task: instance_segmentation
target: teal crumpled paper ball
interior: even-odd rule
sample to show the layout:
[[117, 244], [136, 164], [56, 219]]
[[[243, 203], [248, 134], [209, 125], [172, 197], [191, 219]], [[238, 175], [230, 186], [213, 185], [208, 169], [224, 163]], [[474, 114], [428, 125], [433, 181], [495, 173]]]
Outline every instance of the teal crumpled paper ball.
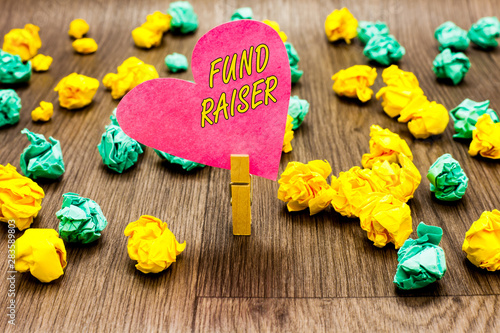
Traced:
[[458, 161], [453, 158], [450, 154], [444, 154], [435, 161], [431, 166], [428, 171], [427, 177], [430, 182], [430, 188], [431, 192], [434, 192], [437, 199], [445, 201], [455, 201], [461, 199], [465, 193], [468, 186], [468, 179], [465, 173], [461, 167]]
[[376, 35], [389, 35], [389, 28], [385, 22], [378, 21], [374, 22], [364, 21], [359, 21], [357, 29], [357, 36], [362, 44], [367, 44], [370, 39]]
[[455, 85], [459, 84], [463, 79], [468, 71], [471, 65], [469, 59], [464, 53], [460, 52], [453, 52], [447, 48], [437, 55], [433, 62], [433, 70], [437, 78], [445, 78], [450, 79], [453, 83]]
[[94, 201], [90, 199], [82, 197], [75, 193], [64, 193], [63, 200], [62, 208], [55, 214], [60, 221], [59, 226], [59, 235], [65, 242], [88, 244], [100, 238], [102, 232], [107, 225], [107, 221], [99, 205]]
[[498, 46], [498, 41], [495, 39], [500, 37], [500, 23], [497, 17], [485, 17], [480, 19], [475, 23], [471, 27], [468, 33], [470, 40], [481, 48], [485, 49], [494, 48]]
[[51, 179], [57, 179], [65, 172], [65, 168], [61, 149], [60, 142], [52, 137], [49, 137], [49, 141], [41, 134], [34, 133], [25, 128], [20, 132], [27, 135], [28, 139], [31, 143], [23, 152], [20, 157], [20, 166], [24, 175], [35, 180], [40, 178]]
[[400, 60], [404, 56], [405, 52], [405, 48], [401, 46], [394, 36], [390, 35], [376, 35], [369, 39], [362, 53], [369, 59], [378, 62], [379, 64], [387, 66]]
[[439, 26], [435, 31], [434, 36], [440, 44], [439, 48], [440, 52], [446, 48], [451, 48], [458, 51], [463, 51], [467, 49], [470, 43], [470, 40], [467, 36], [467, 31], [459, 27], [455, 23], [448, 21]]
[[493, 122], [496, 123], [500, 122], [499, 116], [497, 114], [493, 109], [489, 108], [490, 102], [489, 100], [481, 102], [476, 102], [466, 98], [462, 103], [450, 111], [450, 115], [454, 122], [454, 126], [456, 133], [452, 136], [455, 138], [471, 139], [477, 122], [478, 118], [484, 114], [489, 114]]
[[179, 33], [184, 34], [190, 33], [196, 30], [199, 24], [198, 17], [193, 8], [191, 4], [187, 1], [176, 1], [171, 3], [168, 10], [168, 14], [172, 17], [170, 24], [171, 24], [171, 31], [175, 33]]
[[116, 108], [110, 118], [112, 120], [110, 125], [106, 126], [106, 131], [102, 134], [101, 143], [97, 146], [104, 164], [109, 168], [119, 173], [123, 173], [126, 170], [134, 165], [138, 161], [138, 156], [144, 152], [144, 146], [124, 133], [117, 121], [115, 116]]
[[6, 84], [10, 84], [26, 82], [30, 80], [32, 73], [32, 68], [30, 60], [25, 65], [22, 61], [19, 55], [13, 55], [2, 50], [0, 50], [0, 83]]
[[300, 59], [296, 50], [291, 43], [287, 42], [284, 42], [287, 53], [291, 70], [291, 79], [292, 83], [295, 83], [299, 81], [303, 74], [303, 71], [298, 69], [298, 63]]
[[13, 89], [0, 89], [0, 127], [7, 125], [13, 125], [19, 122], [20, 117], [19, 112], [21, 108], [21, 99]]
[[290, 99], [288, 110], [288, 114], [293, 118], [292, 125], [293, 123], [293, 131], [300, 127], [305, 117], [309, 111], [309, 104], [307, 100], [301, 99], [297, 96], [292, 96]]
[[188, 68], [188, 62], [187, 58], [183, 55], [178, 53], [172, 53], [174, 54], [167, 55], [165, 58], [165, 63], [170, 72], [177, 73], [177, 72], [186, 71]]
[[441, 240], [443, 233], [441, 228], [434, 226], [429, 226], [421, 222], [417, 228], [418, 239], [407, 239], [398, 252], [398, 264], [396, 273], [393, 281], [399, 289], [408, 290], [422, 288], [442, 278], [447, 271], [445, 255], [443, 249], [438, 246]]
[[253, 19], [253, 10], [249, 7], [243, 7], [235, 10], [235, 11], [231, 17], [231, 21], [235, 21], [245, 19]]
[[158, 156], [162, 159], [166, 160], [170, 163], [180, 165], [184, 170], [189, 171], [190, 171], [196, 168], [202, 168], [206, 166], [206, 165], [187, 160], [183, 158], [177, 157], [161, 151], [159, 150], [154, 149], [154, 150]]

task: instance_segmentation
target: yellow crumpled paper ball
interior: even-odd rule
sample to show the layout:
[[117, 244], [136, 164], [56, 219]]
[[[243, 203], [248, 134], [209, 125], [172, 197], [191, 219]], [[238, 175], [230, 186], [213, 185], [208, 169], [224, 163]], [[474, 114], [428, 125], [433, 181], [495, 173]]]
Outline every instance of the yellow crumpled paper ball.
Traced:
[[7, 222], [10, 220], [15, 220], [15, 225], [20, 231], [30, 227], [33, 221], [33, 218], [37, 216], [41, 208], [41, 202], [45, 195], [43, 190], [39, 185], [29, 178], [19, 174], [14, 166], [7, 164], [6, 166], [0, 165], [0, 221]]
[[485, 268], [489, 271], [495, 271], [500, 269], [500, 211], [495, 209], [496, 210], [483, 212], [478, 220], [474, 222], [466, 233], [464, 241], [461, 249], [467, 254], [467, 258], [476, 266], [484, 269]]
[[168, 228], [167, 224], [154, 216], [143, 215], [136, 221], [128, 224], [124, 232], [125, 236], [129, 237], [127, 246], [129, 257], [133, 260], [137, 260], [136, 268], [143, 273], [158, 273], [168, 268], [174, 262], [176, 262], [176, 256], [183, 252], [186, 246], [186, 241], [182, 244], [178, 243], [173, 233]]
[[159, 75], [154, 66], [147, 64], [135, 57], [130, 57], [123, 62], [117, 69], [117, 73], [108, 73], [103, 79], [103, 83], [106, 88], [111, 89], [112, 98], [117, 99], [122, 97], [129, 91], [139, 84], [149, 80], [159, 78]]
[[38, 33], [40, 29], [38, 26], [31, 24], [26, 24], [23, 29], [13, 29], [7, 33], [4, 37], [4, 42], [2, 47], [3, 51], [12, 54], [21, 56], [22, 61], [27, 61], [35, 56], [42, 45], [42, 43]]
[[50, 67], [53, 61], [53, 58], [49, 56], [41, 54], [37, 54], [33, 59], [31, 59], [32, 68], [33, 70], [38, 72], [47, 71]]
[[285, 153], [292, 151], [292, 147], [291, 142], [294, 137], [293, 124], [292, 125], [293, 119], [294, 118], [289, 115], [287, 115], [286, 129], [285, 132], [284, 138], [282, 151]]
[[357, 36], [357, 30], [358, 22], [346, 7], [339, 10], [335, 10], [327, 16], [325, 23], [325, 30], [328, 40], [331, 42], [341, 39], [345, 40], [347, 44], [350, 44], [351, 40]]
[[268, 20], [264, 20], [261, 22], [268, 25], [272, 28], [278, 33], [280, 37], [283, 42], [286, 42], [288, 38], [284, 31], [280, 31], [280, 27], [278, 23], [274, 21]]
[[56, 230], [52, 229], [30, 228], [21, 237], [17, 239], [11, 249], [15, 251], [15, 270], [21, 273], [28, 271], [41, 282], [47, 283], [57, 279], [64, 274], [63, 270], [67, 264], [67, 254], [63, 240], [59, 236]]
[[31, 112], [31, 116], [33, 121], [43, 121], [45, 122], [50, 120], [53, 114], [53, 104], [49, 102], [41, 101], [40, 106]]
[[91, 103], [94, 96], [99, 86], [99, 82], [97, 79], [75, 73], [73, 73], [60, 80], [54, 90], [59, 93], [59, 100], [60, 106], [69, 109], [76, 109], [81, 108]]
[[81, 39], [76, 39], [72, 44], [73, 49], [78, 53], [83, 54], [90, 54], [96, 52], [98, 48], [98, 44], [96, 42], [93, 38], [79, 38]]
[[500, 159], [500, 123], [494, 123], [489, 114], [484, 114], [478, 118], [477, 122], [473, 131], [473, 136], [472, 141], [469, 147], [469, 154], [474, 157], [478, 154], [486, 158], [495, 159]]
[[68, 34], [72, 37], [76, 39], [82, 38], [89, 30], [89, 26], [87, 22], [83, 19], [76, 19], [70, 22], [70, 24]]
[[300, 211], [309, 207], [311, 216], [328, 207], [332, 198], [333, 192], [326, 179], [331, 174], [332, 170], [330, 165], [327, 161], [315, 160], [305, 164], [298, 162], [290, 162], [283, 173], [282, 173], [278, 182], [280, 185], [278, 192], [278, 199], [287, 203], [288, 211]]
[[371, 168], [375, 162], [379, 160], [383, 161], [386, 160], [391, 163], [398, 163], [398, 154], [402, 153], [407, 156], [411, 160], [413, 160], [413, 155], [408, 145], [405, 140], [400, 138], [398, 134], [392, 132], [388, 129], [383, 129], [377, 125], [372, 125], [370, 128], [370, 136], [371, 138], [369, 142], [370, 148], [370, 153], [364, 154], [362, 157], [362, 164], [364, 168]]
[[158, 31], [162, 33], [167, 32], [170, 28], [171, 19], [172, 19], [171, 15], [162, 13], [158, 11], [156, 11], [152, 14], [147, 15], [147, 21], [140, 26], [151, 31]]
[[426, 96], [421, 95], [410, 102], [401, 112], [398, 121], [401, 122], [406, 122], [410, 121], [408, 124], [408, 128], [414, 137], [420, 139], [425, 139], [433, 135], [437, 135], [444, 132], [449, 122], [449, 115], [447, 110], [444, 106], [433, 101], [433, 102], [428, 101]]
[[406, 71], [402, 70], [396, 65], [392, 65], [387, 68], [383, 70], [382, 75], [383, 80], [386, 85], [390, 86], [403, 87], [411, 89], [419, 88], [419, 83], [417, 77], [411, 72]]
[[407, 204], [399, 200], [390, 194], [374, 193], [368, 197], [359, 214], [361, 228], [366, 231], [369, 239], [374, 242], [374, 246], [383, 247], [390, 242], [394, 243], [396, 249], [400, 248], [408, 238], [412, 232], [412, 227], [411, 210]]
[[136, 28], [132, 31], [132, 35], [134, 42], [137, 47], [150, 49], [152, 47], [158, 46], [161, 44], [163, 33], [158, 30], [149, 30], [147, 27], [141, 26]]
[[371, 99], [373, 92], [369, 87], [373, 85], [377, 75], [376, 69], [365, 65], [354, 65], [354, 66], [341, 70], [332, 76], [332, 80], [334, 80], [333, 89], [339, 96], [346, 96], [352, 98], [358, 98], [360, 101], [365, 102]]
[[383, 87], [377, 92], [376, 96], [377, 100], [381, 98], [383, 99], [382, 104], [383, 109], [386, 114], [393, 118], [399, 115], [402, 110], [413, 100], [418, 97], [423, 95], [422, 89], [418, 87], [412, 89], [402, 86], [394, 86], [389, 86]]

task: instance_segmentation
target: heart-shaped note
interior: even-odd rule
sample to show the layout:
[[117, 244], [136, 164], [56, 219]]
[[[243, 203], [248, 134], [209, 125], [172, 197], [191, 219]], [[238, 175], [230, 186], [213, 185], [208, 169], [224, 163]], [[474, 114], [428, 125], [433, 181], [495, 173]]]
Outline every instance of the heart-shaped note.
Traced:
[[223, 24], [211, 30], [198, 41], [192, 54], [192, 70], [195, 83], [178, 79], [164, 78], [147, 81], [134, 88], [120, 102], [117, 109], [117, 120], [126, 134], [143, 144], [176, 156], [215, 167], [230, 169], [230, 154], [249, 154], [251, 174], [277, 180], [291, 89], [290, 69], [286, 50], [277, 32], [267, 25], [257, 21], [242, 20]]

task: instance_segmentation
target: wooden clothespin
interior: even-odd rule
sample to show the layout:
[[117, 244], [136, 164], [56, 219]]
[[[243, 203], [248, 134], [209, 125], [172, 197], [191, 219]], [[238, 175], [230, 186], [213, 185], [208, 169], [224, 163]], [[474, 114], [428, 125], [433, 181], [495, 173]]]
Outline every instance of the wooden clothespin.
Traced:
[[232, 154], [230, 159], [231, 165], [231, 200], [232, 208], [233, 230], [233, 235], [251, 235], [251, 212], [252, 194], [251, 177], [249, 173], [249, 155], [242, 155]]

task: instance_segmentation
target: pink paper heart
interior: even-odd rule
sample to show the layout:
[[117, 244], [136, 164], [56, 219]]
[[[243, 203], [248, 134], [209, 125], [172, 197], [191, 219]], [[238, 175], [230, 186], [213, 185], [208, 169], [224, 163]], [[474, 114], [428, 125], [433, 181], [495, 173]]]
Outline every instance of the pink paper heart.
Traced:
[[[220, 168], [230, 169], [230, 154], [248, 154], [250, 161], [250, 173], [273, 180], [277, 178], [285, 129], [291, 86], [290, 69], [286, 50], [277, 32], [267, 25], [257, 21], [241, 20], [220, 25], [211, 30], [200, 39], [194, 49], [191, 62], [193, 75], [196, 83], [170, 78], [153, 79], [140, 84], [123, 97], [117, 108], [117, 120], [126, 134], [145, 145], [192, 161]], [[235, 76], [227, 75], [230, 81], [224, 84], [222, 76], [225, 58], [229, 56], [227, 63], [229, 68], [236, 53]], [[248, 62], [243, 62], [240, 73], [240, 60], [245, 49], [248, 58], [252, 58], [251, 75], [248, 74]], [[226, 96], [227, 108], [219, 110], [217, 122], [215, 112], [222, 94]], [[212, 98], [214, 105], [212, 111], [202, 116], [203, 102], [208, 110], [211, 104], [207, 98]], [[249, 105], [248, 110], [242, 113], [245, 105], [240, 99], [240, 95]], [[269, 54], [267, 65], [265, 61], [266, 46]], [[255, 90], [256, 95], [252, 106], [252, 94]], [[211, 63], [218, 58], [223, 59], [218, 62]], [[235, 102], [231, 102], [235, 90], [234, 98]]]

